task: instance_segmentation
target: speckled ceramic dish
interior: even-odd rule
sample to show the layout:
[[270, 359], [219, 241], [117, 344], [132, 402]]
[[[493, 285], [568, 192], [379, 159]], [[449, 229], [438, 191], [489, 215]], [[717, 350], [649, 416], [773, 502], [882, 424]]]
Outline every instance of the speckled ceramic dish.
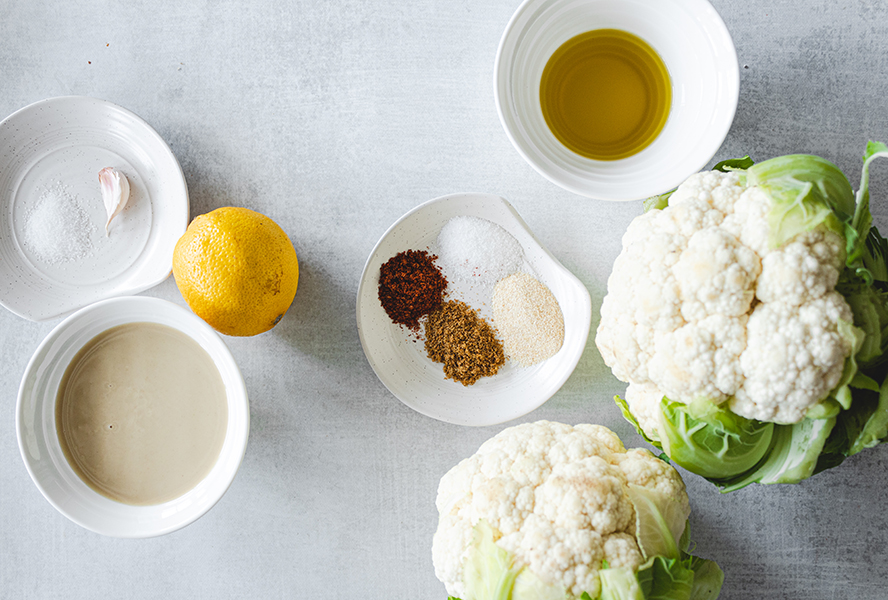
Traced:
[[[495, 195], [468, 193], [445, 196], [426, 202], [402, 217], [382, 236], [367, 260], [357, 294], [357, 323], [361, 342], [369, 363], [383, 384], [404, 404], [425, 415], [454, 424], [480, 426], [497, 424], [517, 418], [537, 408], [559, 390], [575, 368], [586, 344], [591, 324], [591, 299], [584, 285], [544, 248], [508, 201]], [[445, 378], [441, 364], [430, 360], [417, 336], [405, 328], [392, 322], [377, 299], [380, 266], [397, 253], [409, 249], [434, 251], [440, 229], [453, 217], [462, 215], [484, 218], [505, 228], [522, 246], [525, 261], [521, 270], [531, 273], [549, 288], [558, 301], [564, 317], [565, 335], [563, 346], [556, 355], [534, 366], [521, 368], [507, 362], [495, 376], [481, 379], [469, 387]], [[449, 297], [463, 300], [491, 322], [489, 289], [450, 281], [447, 292]]]
[[[15, 112], [0, 123], [0, 282], [0, 303], [15, 314], [38, 322], [59, 317], [93, 302], [110, 297], [138, 293], [163, 281], [170, 273], [173, 247], [187, 226], [189, 212], [187, 188], [181, 168], [166, 143], [145, 121], [126, 109], [102, 100], [84, 97], [60, 97], [40, 101]], [[114, 220], [106, 237], [106, 215], [98, 180], [98, 172], [109, 165], [124, 174], [130, 183], [131, 194], [125, 210]], [[57, 235], [62, 230], [76, 235]]]

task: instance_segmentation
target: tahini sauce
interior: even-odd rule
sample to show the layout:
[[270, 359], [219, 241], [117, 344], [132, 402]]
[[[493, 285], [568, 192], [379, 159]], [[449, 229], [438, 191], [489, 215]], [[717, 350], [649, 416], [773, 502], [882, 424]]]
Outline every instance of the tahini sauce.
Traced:
[[106, 330], [88, 342], [73, 359], [62, 379], [56, 405], [56, 424], [61, 447], [72, 468], [94, 490], [114, 500], [131, 505], [154, 505], [177, 498], [196, 486], [212, 469], [223, 445], [228, 419], [226, 394], [223, 381], [209, 354], [188, 336], [168, 326], [152, 323], [129, 323]]

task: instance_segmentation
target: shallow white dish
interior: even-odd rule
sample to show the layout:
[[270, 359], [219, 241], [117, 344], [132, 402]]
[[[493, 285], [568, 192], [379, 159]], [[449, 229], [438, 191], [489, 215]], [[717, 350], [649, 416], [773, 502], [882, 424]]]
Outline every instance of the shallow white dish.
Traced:
[[[21, 109], [0, 122], [0, 282], [0, 304], [19, 316], [38, 322], [58, 317], [101, 299], [140, 292], [162, 282], [170, 274], [173, 248], [187, 226], [189, 214], [187, 187], [180, 165], [162, 138], [144, 120], [120, 106], [94, 98], [71, 96], [42, 100]], [[62, 189], [67, 197], [74, 198], [78, 213], [88, 219], [88, 251], [64, 259], [41, 252], [44, 234], [34, 234], [31, 219], [51, 189]], [[109, 237], [105, 233], [106, 214], [98, 181], [98, 172], [109, 165], [123, 173], [130, 183], [131, 195], [125, 209], [111, 224]]]
[[[504, 32], [495, 58], [494, 79], [495, 100], [501, 123], [516, 149], [532, 167], [552, 182], [576, 194], [604, 200], [635, 200], [666, 192], [706, 165], [721, 145], [733, 121], [739, 97], [739, 66], [731, 36], [716, 10], [705, 0], [525, 0], [513, 15]], [[609, 28], [627, 31], [647, 41], [664, 60], [672, 81], [672, 106], [664, 129], [649, 146], [631, 157], [613, 161], [597, 161], [576, 154], [560, 143], [547, 126], [540, 104], [540, 83], [544, 67], [555, 50], [572, 37], [591, 30]]]
[[[585, 347], [591, 324], [591, 299], [584, 285], [542, 246], [509, 202], [500, 197], [486, 194], [466, 193], [444, 196], [424, 203], [400, 218], [379, 240], [366, 262], [357, 294], [357, 323], [360, 339], [369, 363], [383, 384], [402, 402], [420, 413], [439, 420], [460, 425], [482, 426], [497, 424], [517, 418], [539, 407], [559, 389], [574, 370]], [[470, 216], [484, 218], [504, 228], [521, 244], [525, 258], [524, 270], [531, 273], [549, 288], [558, 301], [564, 317], [565, 335], [563, 346], [556, 355], [532, 367], [520, 368], [507, 361], [495, 376], [483, 378], [470, 387], [445, 378], [441, 364], [432, 362], [426, 355], [423, 344], [407, 329], [391, 321], [378, 300], [378, 286], [380, 266], [399, 252], [410, 249], [434, 251], [439, 230], [454, 216]], [[461, 299], [480, 312], [491, 323], [488, 290], [471, 288], [450, 280], [447, 291], [449, 298]]]
[[[219, 335], [208, 325], [188, 310], [165, 300], [146, 297], [123, 297], [104, 300], [81, 309], [64, 320], [44, 339], [27, 365], [19, 390], [16, 411], [16, 427], [20, 452], [30, 476], [46, 499], [66, 517], [85, 528], [104, 535], [126, 538], [141, 538], [162, 535], [186, 526], [207, 512], [224, 494], [235, 477], [244, 455], [249, 433], [249, 408], [245, 384], [232, 355]], [[216, 463], [205, 479], [184, 495], [165, 503], [151, 506], [133, 506], [114, 501], [94, 491], [71, 468], [61, 448], [57, 435], [55, 410], [58, 388], [68, 365], [83, 345], [106, 329], [130, 322], [151, 322], [170, 326], [190, 336], [209, 353], [220, 373], [226, 389], [228, 405], [228, 422], [224, 443]]]

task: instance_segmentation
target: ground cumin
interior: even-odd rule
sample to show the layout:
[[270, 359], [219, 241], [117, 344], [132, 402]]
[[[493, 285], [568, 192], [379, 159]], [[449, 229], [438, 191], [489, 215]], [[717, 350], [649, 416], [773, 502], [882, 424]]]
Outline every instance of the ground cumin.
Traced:
[[505, 362], [503, 347], [489, 324], [467, 305], [460, 301], [449, 301], [444, 303], [430, 314], [425, 324], [425, 348], [430, 359], [444, 364], [443, 369], [446, 377], [459, 382], [466, 386], [474, 384], [479, 378], [494, 375]]

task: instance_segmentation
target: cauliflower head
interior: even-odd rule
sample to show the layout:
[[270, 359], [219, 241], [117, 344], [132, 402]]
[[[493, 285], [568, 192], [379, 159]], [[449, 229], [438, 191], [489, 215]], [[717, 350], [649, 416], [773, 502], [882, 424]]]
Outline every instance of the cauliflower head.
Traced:
[[839, 465], [845, 458], [888, 438], [888, 241], [877, 232], [869, 208], [869, 165], [877, 157], [888, 157], [888, 145], [870, 141], [865, 152], [860, 187], [855, 195], [847, 178], [833, 163], [812, 155], [788, 155], [753, 164], [749, 157], [722, 162], [712, 171], [694, 174], [674, 191], [645, 201], [646, 212], [629, 224], [603, 300], [596, 342], [604, 361], [627, 386], [624, 398], [614, 398], [626, 417], [651, 444], [663, 450], [672, 461], [730, 491], [752, 483], [796, 483], [819, 471]]
[[513, 596], [486, 596], [471, 585], [473, 573], [477, 573], [472, 554], [478, 552], [479, 524], [488, 532], [496, 552], [502, 553], [512, 572], [517, 575], [514, 590], [537, 586], [536, 597], [541, 597], [539, 589], [558, 590], [557, 598], [598, 598], [602, 588], [599, 573], [609, 569], [633, 575], [648, 558], [637, 537], [638, 523], [636, 507], [638, 494], [650, 494], [675, 514], [674, 540], [681, 538], [689, 511], [688, 497], [679, 474], [667, 463], [643, 449], [626, 450], [616, 435], [603, 426], [581, 424], [574, 427], [554, 422], [542, 421], [509, 428], [482, 444], [478, 451], [445, 474], [440, 481], [436, 502], [440, 519], [433, 541], [432, 553], [436, 576], [445, 584], [448, 594], [466, 600], [481, 600], [486, 597], [517, 598]]
[[735, 414], [760, 421], [795, 424], [805, 418], [809, 410], [826, 399], [841, 380], [846, 361], [856, 349], [851, 307], [835, 289], [846, 260], [845, 238], [823, 224], [801, 232], [778, 247], [772, 247], [769, 222], [773, 197], [758, 186], [748, 184], [745, 173], [709, 171], [690, 176], [672, 195], [666, 208], [648, 211], [633, 221], [622, 239], [622, 249], [609, 278], [596, 337], [597, 346], [616, 377], [629, 384], [626, 394], [628, 405], [646, 435], [659, 440], [657, 407], [663, 397], [686, 405], [700, 398], [715, 404], [727, 403]]

